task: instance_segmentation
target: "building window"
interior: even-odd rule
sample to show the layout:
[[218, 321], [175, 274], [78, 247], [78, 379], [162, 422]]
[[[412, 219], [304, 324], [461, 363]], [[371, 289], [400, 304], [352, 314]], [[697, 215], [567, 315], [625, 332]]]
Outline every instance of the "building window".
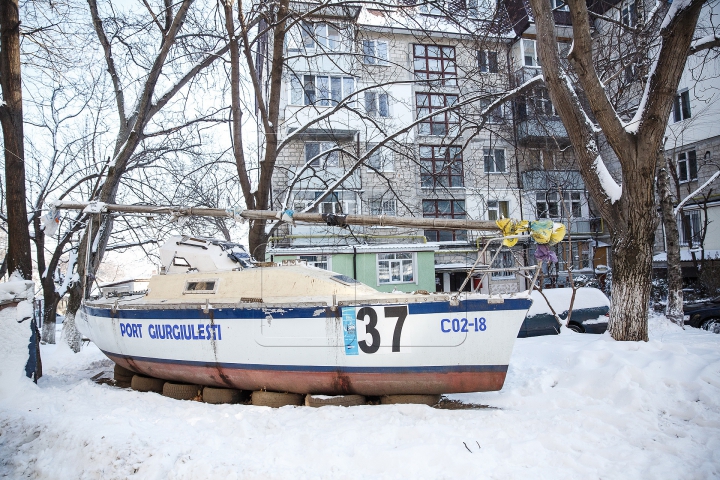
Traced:
[[487, 210], [488, 220], [498, 220], [502, 218], [509, 218], [509, 201], [497, 200], [487, 200]]
[[[327, 196], [316, 206], [308, 211], [314, 213], [351, 214], [357, 214], [357, 200], [356, 193], [352, 191], [345, 191], [341, 190], [332, 193]], [[295, 211], [302, 212], [309, 208], [325, 191], [305, 190], [296, 193], [293, 199], [293, 208]]]
[[325, 255], [300, 255], [297, 260], [305, 261], [308, 265], [316, 267], [325, 270], [330, 270], [329, 265], [329, 256]]
[[634, 0], [630, 0], [622, 3], [620, 10], [620, 19], [621, 23], [631, 28], [637, 26], [637, 12], [636, 5]]
[[308, 22], [303, 22], [301, 29], [301, 34], [304, 47], [308, 50], [312, 50], [320, 48], [335, 51], [344, 50], [341, 35], [341, 30], [336, 26], [323, 22], [314, 23]]
[[372, 215], [381, 215], [396, 216], [396, 199], [381, 199], [372, 199], [369, 201], [370, 213]]
[[482, 73], [498, 73], [498, 53], [495, 51], [490, 51], [480, 50], [478, 53], [478, 59], [479, 71]]
[[[503, 122], [503, 109], [501, 104], [488, 111], [485, 116], [487, 123], [498, 124]], [[485, 111], [491, 103], [491, 101], [487, 99], [482, 99], [479, 103], [481, 111]]]
[[[312, 167], [339, 167], [339, 150], [329, 151], [338, 148], [337, 144], [330, 142], [309, 142], [305, 144], [305, 163]], [[324, 152], [329, 152], [323, 155]]]
[[522, 39], [521, 45], [522, 49], [523, 63], [526, 66], [532, 67], [536, 67], [540, 66], [537, 56], [536, 49], [536, 45], [535, 40], [527, 39]]
[[558, 194], [557, 192], [538, 192], [536, 195], [536, 218], [560, 218], [560, 208]]
[[[422, 200], [423, 218], [465, 219], [467, 215], [466, 213], [464, 200]], [[467, 232], [463, 230], [425, 230], [424, 235], [430, 241], [441, 241], [467, 240]]]
[[420, 145], [420, 152], [421, 182], [421, 188], [454, 187], [463, 187], [464, 185], [461, 147], [443, 147]]
[[483, 149], [484, 159], [484, 163], [485, 173], [504, 173], [506, 170], [505, 153], [505, 149]]
[[566, 271], [569, 265], [572, 270], [578, 270], [591, 268], [589, 252], [589, 246], [587, 242], [580, 241], [578, 242], [563, 242], [558, 245], [558, 270], [562, 271]]
[[291, 75], [290, 86], [291, 93], [290, 103], [294, 105], [303, 105], [332, 106], [336, 105], [355, 91], [355, 79], [351, 77], [328, 76], [316, 75]]
[[[459, 128], [459, 115], [454, 110], [449, 110], [442, 113], [435, 115], [422, 121], [418, 126], [418, 133], [421, 135], [457, 135]], [[458, 95], [444, 94], [416, 93], [417, 113], [417, 119], [426, 117], [435, 111], [456, 105], [458, 99]]]
[[432, 1], [428, 2], [423, 1], [419, 7], [420, 12], [431, 15], [444, 15], [442, 8], [444, 2], [437, 0]]
[[684, 212], [680, 220], [678, 225], [681, 236], [681, 244], [688, 246], [699, 246], [701, 239], [701, 215], [700, 211], [690, 211], [688, 212]]
[[679, 153], [677, 157], [678, 177], [681, 183], [694, 180], [697, 180], [697, 164], [696, 151], [692, 149], [691, 151]]
[[363, 63], [370, 65], [388, 65], [388, 42], [377, 40], [362, 40], [363, 56]]
[[537, 88], [533, 90], [532, 102], [534, 113], [537, 115], [552, 116], [555, 112], [552, 103], [550, 99], [549, 91], [545, 88]]
[[365, 108], [368, 115], [372, 117], [389, 117], [389, 98], [388, 93], [372, 91], [365, 91]]
[[691, 118], [691, 112], [689, 94], [689, 90], [683, 90], [676, 95], [674, 100], [673, 111], [674, 122], [679, 122]]
[[575, 218], [579, 218], [582, 217], [582, 209], [581, 192], [563, 192], [563, 216], [564, 218], [568, 216]]
[[378, 284], [388, 284], [411, 283], [415, 282], [414, 253], [391, 253], [377, 254], [377, 262]]
[[569, 11], [569, 9], [568, 5], [561, 0], [550, 0], [550, 4], [552, 9], [554, 10], [561, 11]]
[[[392, 151], [385, 147], [380, 147], [367, 157], [366, 163], [370, 171], [385, 172], [390, 172], [394, 171], [394, 164]], [[376, 142], [367, 144], [367, 151], [371, 150], [377, 146]]]
[[428, 45], [413, 45], [414, 59], [414, 68], [415, 78], [421, 80], [437, 80], [431, 84], [450, 86], [457, 86], [457, 79], [456, 81], [457, 72], [455, 57], [455, 48], [450, 46]]
[[[491, 268], [494, 269], [512, 269], [515, 265], [514, 258], [511, 251], [503, 250], [497, 256], [493, 262]], [[492, 277], [514, 277], [514, 272], [503, 270], [492, 272]], [[490, 250], [490, 258], [493, 258], [497, 252], [497, 250]]]

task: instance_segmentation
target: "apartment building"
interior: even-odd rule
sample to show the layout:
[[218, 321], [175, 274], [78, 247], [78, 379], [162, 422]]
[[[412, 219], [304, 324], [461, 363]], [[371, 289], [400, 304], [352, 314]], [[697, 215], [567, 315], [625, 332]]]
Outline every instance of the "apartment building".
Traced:
[[[607, 238], [601, 220], [595, 217], [573, 157], [567, 135], [541, 83], [521, 96], [505, 99], [506, 92], [541, 73], [531, 26], [504, 21], [505, 28], [497, 29], [491, 19], [507, 15], [493, 5], [445, 4], [373, 8], [366, 6], [316, 9], [296, 25], [285, 45], [287, 58], [284, 95], [281, 100], [282, 134], [287, 146], [278, 160], [273, 186], [275, 207], [339, 214], [367, 214], [496, 220], [502, 217], [531, 219], [550, 218], [568, 224], [571, 238], [557, 246], [563, 272], [568, 261], [573, 269], [591, 272], [597, 265], [609, 265]], [[347, 229], [284, 224], [275, 231], [266, 254], [274, 260], [298, 259], [354, 277], [382, 290], [458, 290], [488, 237], [482, 232], [427, 230], [409, 231], [382, 226]], [[499, 269], [485, 285], [474, 284], [483, 291], [510, 292], [525, 288], [525, 279], [503, 269], [533, 261], [531, 244], [521, 242], [510, 252], [500, 252], [493, 266]], [[486, 261], [495, 256], [496, 248], [488, 248]]]
[[[671, 188], [678, 201], [687, 200], [677, 214], [681, 246], [681, 264], [683, 268], [683, 275], [694, 279], [698, 273], [697, 265], [704, 260], [720, 260], [720, 177], [715, 176], [720, 168], [720, 58], [705, 49], [689, 57], [675, 99], [666, 133], [665, 153], [671, 172]], [[720, 7], [713, 3], [705, 5], [698, 26], [698, 37], [713, 33], [712, 26], [720, 13]], [[666, 261], [664, 233], [661, 225], [657, 237], [654, 267], [663, 269]]]

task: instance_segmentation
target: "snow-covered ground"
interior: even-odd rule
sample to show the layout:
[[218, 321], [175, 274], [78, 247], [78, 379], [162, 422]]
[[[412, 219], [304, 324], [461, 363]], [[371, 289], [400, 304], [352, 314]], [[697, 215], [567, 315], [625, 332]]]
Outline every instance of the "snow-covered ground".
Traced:
[[153, 393], [142, 393], [96, 384], [89, 378], [113, 365], [92, 345], [75, 356], [65, 347], [45, 346], [43, 351], [44, 375], [37, 387], [25, 381], [0, 394], [0, 476], [11, 478], [93, 479], [316, 478], [565, 478], [694, 479], [720, 477], [720, 336], [694, 329], [682, 330], [661, 318], [653, 318], [649, 343], [619, 343], [607, 337], [566, 333], [559, 336], [517, 339], [505, 387], [500, 392], [454, 395], [450, 398], [494, 407], [474, 410], [443, 410], [414, 405], [269, 409], [245, 405], [214, 405], [169, 399]]

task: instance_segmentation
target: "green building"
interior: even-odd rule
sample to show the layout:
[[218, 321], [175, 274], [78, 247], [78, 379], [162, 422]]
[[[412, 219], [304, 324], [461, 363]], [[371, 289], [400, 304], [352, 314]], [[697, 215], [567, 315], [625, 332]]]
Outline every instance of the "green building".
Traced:
[[433, 293], [436, 289], [435, 278], [435, 251], [438, 246], [431, 244], [380, 244], [376, 245], [330, 246], [305, 246], [268, 248], [266, 252], [267, 260], [280, 263], [285, 260], [302, 260], [313, 266], [349, 276], [380, 291], [387, 292], [397, 291], [408, 292], [423, 290]]

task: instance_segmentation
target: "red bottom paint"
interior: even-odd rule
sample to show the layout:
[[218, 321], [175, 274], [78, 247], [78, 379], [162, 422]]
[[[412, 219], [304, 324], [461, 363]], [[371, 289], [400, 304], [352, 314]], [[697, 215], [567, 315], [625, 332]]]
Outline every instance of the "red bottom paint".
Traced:
[[503, 371], [469, 372], [441, 372], [362, 373], [268, 370], [228, 368], [164, 363], [121, 357], [106, 353], [109, 358], [119, 365], [145, 375], [178, 382], [246, 390], [266, 390], [282, 392], [322, 394], [329, 395], [354, 394], [373, 396], [400, 394], [435, 394], [458, 393], [501, 390], [507, 373]]

